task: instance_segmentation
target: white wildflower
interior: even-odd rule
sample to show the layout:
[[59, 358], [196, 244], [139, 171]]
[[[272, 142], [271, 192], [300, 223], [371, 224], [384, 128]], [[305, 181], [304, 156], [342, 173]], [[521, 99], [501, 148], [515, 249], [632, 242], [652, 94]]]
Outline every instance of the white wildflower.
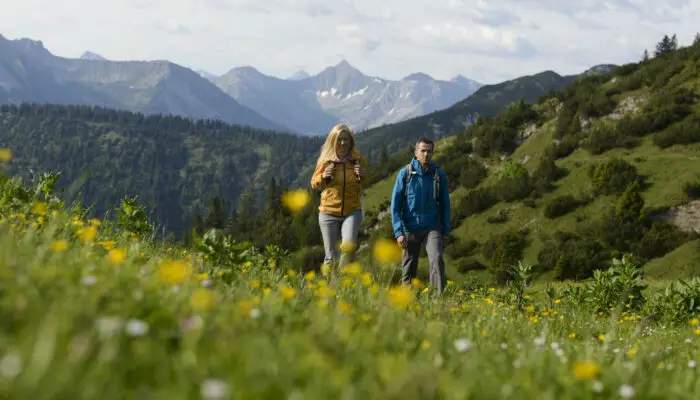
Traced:
[[121, 329], [123, 322], [122, 318], [117, 316], [108, 316], [104, 317], [100, 317], [95, 320], [95, 326], [101, 339], [106, 339], [111, 337], [117, 332]]
[[127, 322], [125, 330], [131, 336], [142, 336], [147, 333], [149, 328], [147, 323], [138, 319], [131, 319]]
[[472, 343], [467, 339], [462, 338], [464, 339], [458, 339], [454, 341], [454, 345], [458, 352], [463, 352], [467, 351], [472, 347]]
[[634, 396], [635, 395], [635, 391], [633, 387], [632, 386], [628, 384], [623, 384], [625, 385], [620, 386], [619, 391], [620, 396], [624, 398], [630, 398]]
[[696, 366], [696, 361], [694, 360], [689, 360], [688, 363], [688, 367], [691, 368], [695, 368]]
[[508, 348], [508, 344], [504, 342], [500, 344], [500, 346], [502, 350], [507, 350]]
[[597, 393], [601, 393], [603, 391], [604, 387], [601, 381], [596, 380], [592, 382], [592, 390]]
[[207, 379], [202, 383], [200, 391], [202, 397], [207, 400], [220, 399], [224, 398], [227, 394], [228, 390], [227, 384], [223, 381], [219, 379]]
[[82, 278], [82, 283], [87, 286], [91, 286], [95, 284], [97, 281], [96, 277], [91, 275], [87, 275]]
[[11, 378], [18, 376], [22, 370], [22, 361], [18, 355], [12, 354], [6, 354], [0, 361], [0, 376]]
[[440, 353], [437, 353], [434, 358], [434, 365], [436, 368], [440, 368], [443, 364], [444, 360]]
[[252, 308], [250, 312], [250, 317], [254, 319], [256, 319], [260, 317], [261, 313], [261, 311], [257, 308]]

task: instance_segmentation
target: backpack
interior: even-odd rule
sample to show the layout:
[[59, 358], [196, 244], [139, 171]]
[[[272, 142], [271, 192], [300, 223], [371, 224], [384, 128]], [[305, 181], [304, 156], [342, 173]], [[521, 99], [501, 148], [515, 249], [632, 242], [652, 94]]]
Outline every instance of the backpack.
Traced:
[[[440, 189], [440, 184], [439, 167], [436, 166], [433, 178], [433, 197], [435, 201], [439, 204], [440, 202], [438, 194]], [[406, 166], [407, 170], [406, 175], [404, 179], [404, 197], [407, 197], [408, 184], [411, 178], [414, 173], [412, 163], [410, 163]]]

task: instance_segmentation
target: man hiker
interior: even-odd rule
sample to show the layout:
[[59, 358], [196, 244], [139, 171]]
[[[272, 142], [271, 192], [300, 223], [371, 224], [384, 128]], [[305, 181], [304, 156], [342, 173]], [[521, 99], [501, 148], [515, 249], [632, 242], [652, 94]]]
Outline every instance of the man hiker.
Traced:
[[445, 266], [443, 258], [444, 241], [450, 233], [450, 200], [446, 174], [432, 159], [434, 151], [434, 144], [430, 139], [420, 138], [415, 145], [415, 156], [408, 165], [399, 171], [392, 193], [391, 208], [393, 231], [398, 244], [402, 247], [402, 283], [409, 285], [416, 276], [421, 247], [425, 245], [429, 261], [430, 283], [438, 288], [438, 293], [442, 293], [445, 287]]

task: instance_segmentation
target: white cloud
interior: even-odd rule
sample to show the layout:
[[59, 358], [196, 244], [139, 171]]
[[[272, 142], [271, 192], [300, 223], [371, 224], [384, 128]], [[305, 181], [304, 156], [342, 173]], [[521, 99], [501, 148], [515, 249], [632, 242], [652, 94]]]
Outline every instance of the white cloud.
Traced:
[[700, 27], [694, 22], [700, 20], [700, 0], [581, 0], [577, 1], [549, 0], [366, 0], [66, 0], [55, 2], [43, 0], [8, 1], [0, 14], [0, 33], [10, 38], [28, 37], [41, 41], [55, 54], [75, 58], [88, 49], [111, 59], [168, 59], [186, 66], [219, 74], [239, 65], [252, 65], [264, 73], [282, 77], [289, 76], [301, 66], [313, 74], [343, 58], [367, 74], [394, 79], [419, 71], [444, 79], [459, 74], [488, 83], [551, 69], [562, 74], [576, 73], [598, 63], [623, 63], [638, 59], [645, 48], [651, 50], [663, 34], [677, 34], [681, 44], [689, 44]]

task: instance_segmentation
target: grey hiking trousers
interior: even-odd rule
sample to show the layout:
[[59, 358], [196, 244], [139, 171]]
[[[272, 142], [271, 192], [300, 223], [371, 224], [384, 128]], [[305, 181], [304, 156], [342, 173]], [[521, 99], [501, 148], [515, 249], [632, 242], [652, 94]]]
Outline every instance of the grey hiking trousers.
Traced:
[[442, 232], [439, 230], [420, 230], [422, 231], [406, 232], [404, 235], [406, 240], [402, 256], [402, 283], [410, 285], [412, 280], [417, 274], [418, 264], [421, 248], [425, 243], [425, 246], [429, 261], [429, 274], [430, 284], [437, 287], [439, 295], [443, 292], [446, 285], [445, 270], [445, 265], [443, 257], [444, 239]]
[[[324, 263], [332, 268], [336, 265], [343, 266], [353, 261], [357, 246], [357, 239], [362, 217], [362, 210], [357, 210], [352, 212], [345, 217], [336, 216], [324, 213], [319, 213], [319, 225], [323, 240], [325, 253]], [[339, 255], [339, 246], [354, 243], [354, 249], [347, 253], [343, 253]], [[342, 240], [342, 244], [337, 243]]]

